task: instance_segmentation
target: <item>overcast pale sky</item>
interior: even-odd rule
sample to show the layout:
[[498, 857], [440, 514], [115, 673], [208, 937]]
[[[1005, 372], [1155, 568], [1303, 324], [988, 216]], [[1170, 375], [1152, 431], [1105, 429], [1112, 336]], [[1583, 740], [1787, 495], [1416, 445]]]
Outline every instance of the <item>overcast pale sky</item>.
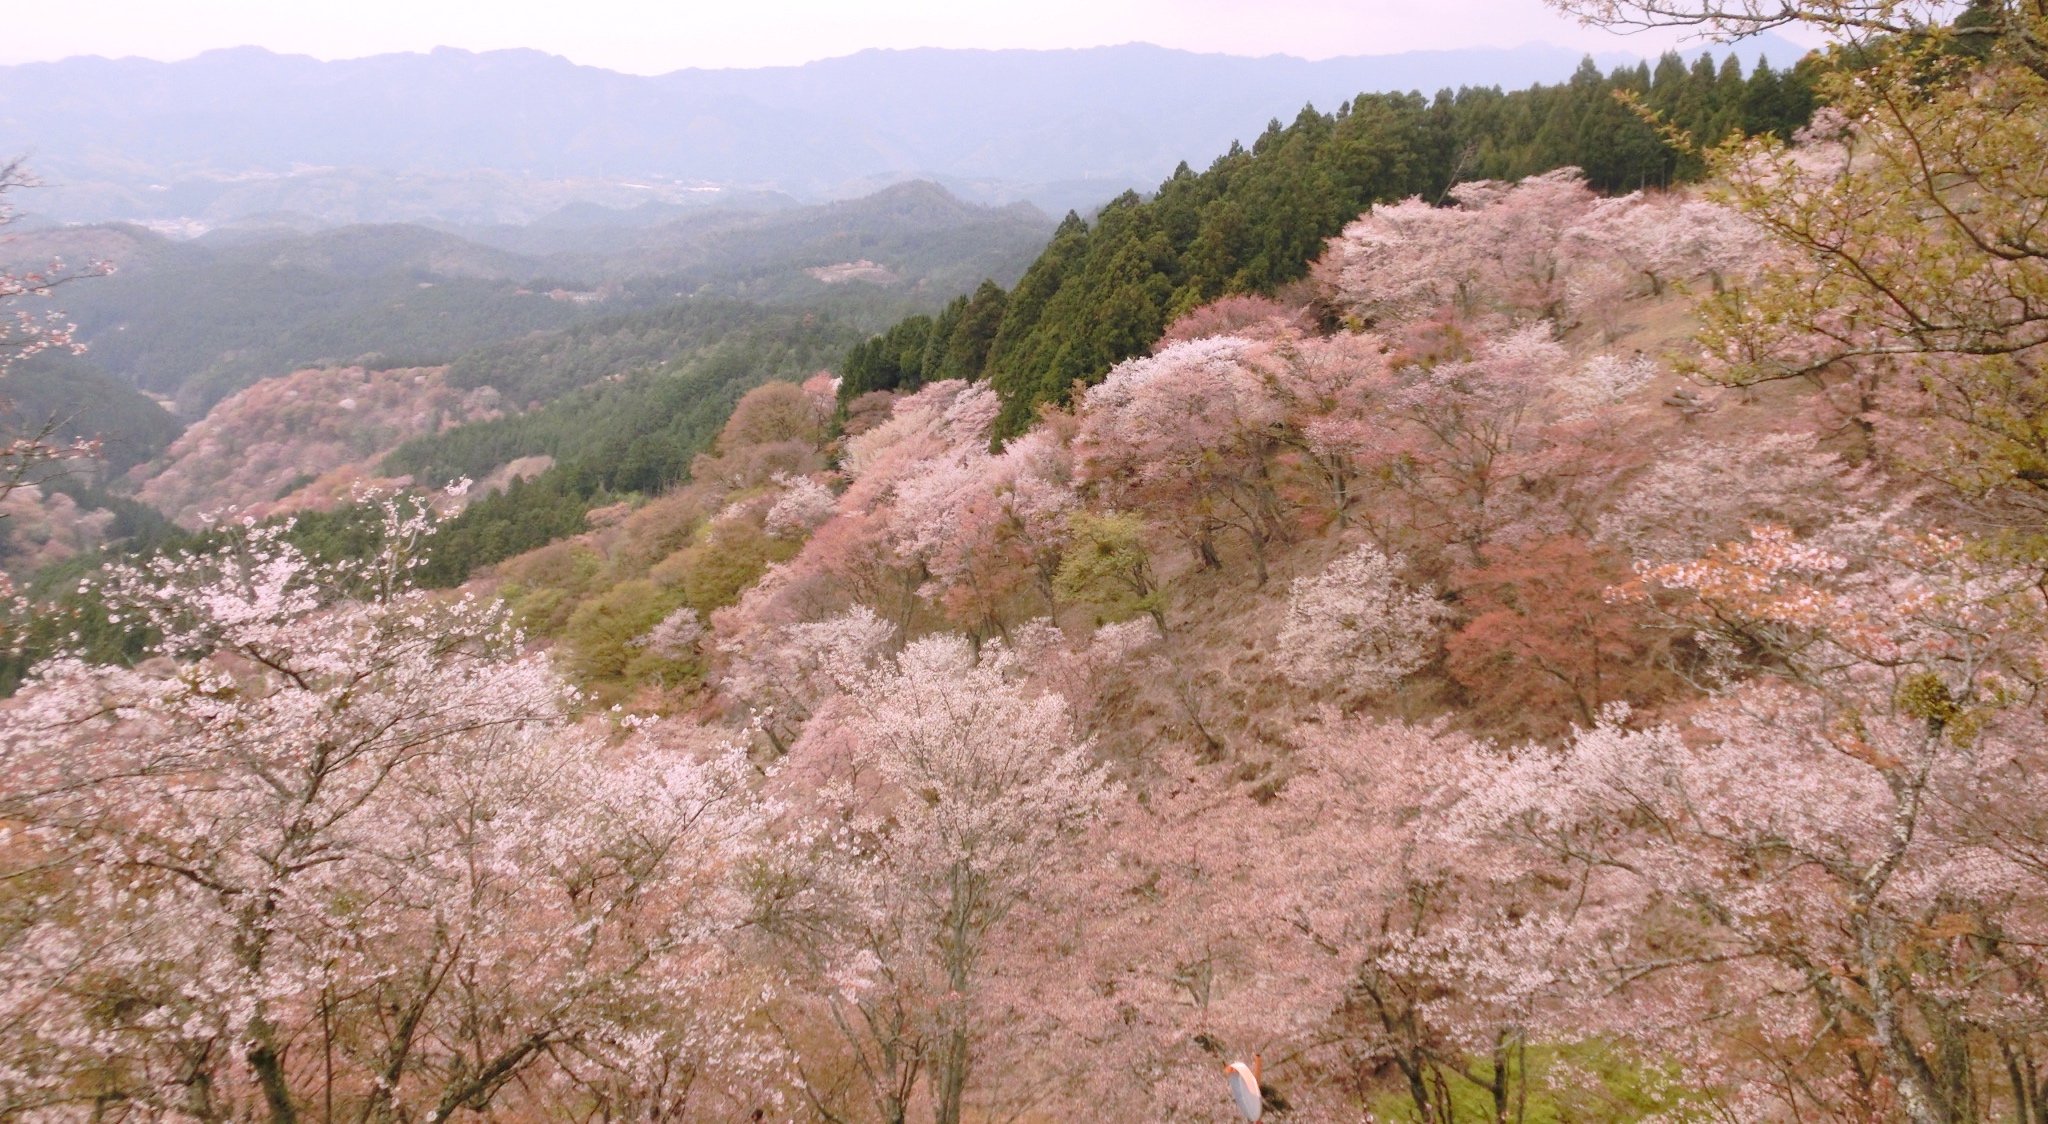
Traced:
[[1141, 41], [1200, 51], [1250, 55], [1282, 53], [1311, 58], [1545, 41], [1588, 49], [1651, 53], [1672, 39], [1621, 38], [1558, 16], [1538, 0], [719, 0], [66, 0], [12, 6], [0, 47], [0, 64], [88, 54], [177, 59], [211, 48], [249, 44], [332, 59], [449, 45], [476, 50], [531, 46], [578, 62], [647, 75], [681, 68], [793, 64], [874, 47], [1078, 47]]

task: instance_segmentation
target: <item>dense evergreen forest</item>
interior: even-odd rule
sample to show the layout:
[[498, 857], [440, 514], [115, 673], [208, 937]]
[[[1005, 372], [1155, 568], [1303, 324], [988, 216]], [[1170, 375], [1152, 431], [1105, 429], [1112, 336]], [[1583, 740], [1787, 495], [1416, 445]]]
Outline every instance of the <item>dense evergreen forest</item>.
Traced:
[[[450, 364], [450, 383], [463, 388], [494, 386], [508, 402], [530, 407], [548, 404], [578, 388], [592, 386], [612, 376], [673, 361], [709, 348], [740, 349], [776, 373], [789, 374], [788, 366], [812, 363], [811, 354], [829, 346], [836, 357], [842, 336], [889, 321], [922, 303], [913, 295], [862, 285], [825, 293], [793, 307], [716, 297], [698, 297], [662, 308], [616, 316], [556, 333], [537, 333], [467, 351]], [[480, 475], [509, 457], [481, 464], [463, 463], [454, 474]], [[417, 453], [405, 454], [421, 467]]]
[[1790, 134], [1813, 112], [1811, 63], [1779, 71], [1763, 59], [1747, 77], [1733, 55], [1718, 63], [1704, 53], [1690, 65], [1669, 53], [1658, 61], [1601, 74], [1589, 58], [1568, 82], [1506, 93], [1497, 88], [1446, 89], [1432, 100], [1415, 93], [1361, 95], [1328, 114], [1306, 106], [1289, 126], [1274, 120], [1248, 150], [1236, 145], [1200, 174], [1183, 164], [1149, 199], [1129, 192], [1106, 205], [1091, 224], [1071, 212], [1026, 275], [1007, 293], [990, 284], [934, 316], [913, 316], [853, 348], [843, 361], [842, 401], [876, 390], [908, 390], [941, 378], [987, 376], [1005, 404], [997, 433], [1015, 436], [1031, 423], [1038, 403], [1064, 400], [1073, 384], [1097, 382], [1115, 363], [1146, 351], [1176, 315], [1233, 293], [1269, 293], [1302, 277], [1326, 240], [1372, 204], [1416, 196], [1438, 201], [1454, 183], [1478, 179], [1515, 179], [1564, 166], [1582, 167], [1596, 190], [1621, 192], [1688, 181], [1705, 170], [1697, 157], [1674, 149], [1616, 94], [1630, 96], [1709, 146], [1736, 132]]

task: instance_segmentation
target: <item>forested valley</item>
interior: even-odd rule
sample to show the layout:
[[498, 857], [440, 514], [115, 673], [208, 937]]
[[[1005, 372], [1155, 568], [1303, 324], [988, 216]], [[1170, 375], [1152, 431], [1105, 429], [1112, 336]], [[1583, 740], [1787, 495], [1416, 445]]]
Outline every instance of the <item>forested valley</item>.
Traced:
[[2048, 284], [2048, 10], [2035, 0], [1978, 0], [1960, 11], [1881, 0], [1798, 0], [1783, 6], [1556, 0], [1598, 23], [1699, 26], [1732, 37], [1804, 22], [1836, 42], [1774, 67], [1701, 53], [1520, 90], [1360, 93], [1084, 215], [966, 205], [930, 183], [809, 209], [777, 199], [590, 228], [256, 230], [180, 243], [121, 226], [27, 229], [6, 251], [5, 631], [0, 733], [0, 1120], [398, 1124], [454, 1120], [1037, 1124], [1063, 1120], [2042, 1124], [2048, 1113]]

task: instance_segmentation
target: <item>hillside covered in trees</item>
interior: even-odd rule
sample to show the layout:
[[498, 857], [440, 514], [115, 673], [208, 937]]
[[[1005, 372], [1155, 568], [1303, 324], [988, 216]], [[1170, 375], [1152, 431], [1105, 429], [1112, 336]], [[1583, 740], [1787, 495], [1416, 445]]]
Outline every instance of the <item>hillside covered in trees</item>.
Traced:
[[[1596, 20], [1701, 20], [1730, 34], [1803, 18], [1850, 40], [1799, 72], [1814, 105], [1756, 132], [1677, 93], [1723, 87], [1719, 67], [1673, 73], [1677, 155], [1665, 182], [1543, 164], [1373, 189], [1343, 215], [1320, 210], [1393, 101], [1358, 100], [1063, 230], [1014, 288], [992, 283], [866, 340], [820, 314], [724, 330], [720, 312], [640, 314], [519, 355], [533, 409], [417, 431], [377, 461], [386, 489], [296, 520], [219, 519], [20, 600], [7, 624], [29, 670], [0, 712], [0, 1111], [37, 1122], [130, 1116], [294, 1124], [301, 1119], [1026, 1124], [1065, 1120], [1973, 1124], [2037, 1121], [2047, 1100], [2048, 440], [2048, 244], [2048, 12], [1987, 0], [1946, 25], [1887, 2], [1800, 0], [1775, 16], [1685, 2], [1564, 2]], [[272, 389], [349, 397], [399, 427], [404, 388], [486, 410], [480, 364], [389, 378], [318, 371]], [[1086, 358], [1062, 386], [1014, 378], [1006, 340], [1070, 351], [1112, 321], [1142, 339]], [[694, 345], [676, 361], [578, 381], [659, 332]], [[1587, 85], [1498, 96], [1497, 105], [1598, 105]], [[503, 457], [551, 459], [533, 478], [450, 479]], [[63, 347], [63, 328], [25, 319], [15, 352]], [[48, 436], [14, 455], [41, 465], [92, 454]], [[1232, 212], [1273, 241], [1202, 239]], [[1117, 310], [1129, 292], [1157, 299], [1157, 325]], [[809, 365], [841, 343], [854, 358], [842, 376]], [[1543, 134], [1500, 129], [1498, 153]]]
[[[356, 489], [416, 474], [444, 481], [539, 475], [553, 458], [608, 467], [596, 475], [567, 466], [540, 483], [547, 510], [508, 541], [503, 527], [477, 532], [487, 562], [566, 533], [610, 491], [651, 492], [678, 478], [740, 393], [764, 379], [815, 371], [864, 334], [989, 276], [1016, 277], [1050, 226], [1031, 208], [965, 205], [934, 184], [911, 182], [851, 201], [808, 207], [765, 196], [685, 209], [573, 210], [537, 227], [439, 231], [417, 226], [356, 226], [304, 233], [285, 225], [224, 229], [185, 243], [123, 225], [31, 230], [4, 243], [0, 260], [33, 263], [54, 258], [100, 263], [90, 283], [16, 298], [35, 314], [55, 303], [87, 356], [59, 348], [28, 357], [9, 374], [9, 417], [25, 432], [51, 421], [62, 438], [96, 440], [96, 457], [69, 463], [5, 529], [0, 564], [18, 580], [105, 546], [151, 550], [167, 512], [191, 528], [201, 515], [231, 507], [248, 514], [346, 505]], [[433, 389], [390, 398], [374, 421], [362, 394], [302, 394], [296, 382], [397, 384], [445, 366], [449, 385], [490, 404], [451, 412]], [[877, 262], [878, 273], [842, 283], [811, 275], [854, 260]], [[412, 436], [423, 439], [387, 465], [382, 460]], [[44, 585], [69, 583], [70, 573], [41, 575]], [[455, 430], [487, 416], [503, 424]]]

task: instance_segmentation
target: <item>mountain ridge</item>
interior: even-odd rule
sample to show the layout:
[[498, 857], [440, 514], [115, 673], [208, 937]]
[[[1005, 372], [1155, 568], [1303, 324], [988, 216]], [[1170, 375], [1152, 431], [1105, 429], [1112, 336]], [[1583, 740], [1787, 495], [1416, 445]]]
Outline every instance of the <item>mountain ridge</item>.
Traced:
[[[976, 203], [1028, 200], [1053, 213], [1095, 205], [1127, 188], [1150, 189], [1188, 152], [1218, 152], [1310, 102], [1327, 109], [1362, 92], [1564, 81], [1584, 54], [1543, 44], [1308, 60], [1281, 55], [1254, 58], [1128, 45], [1055, 51], [942, 49], [872, 50], [797, 66], [627, 75], [527, 49], [475, 53], [452, 48], [327, 62], [250, 47], [225, 48], [176, 62], [90, 57], [0, 67], [0, 151], [25, 151], [52, 186], [36, 204], [53, 221], [127, 220], [216, 225], [264, 212], [297, 211], [329, 223], [384, 221], [525, 222], [569, 204], [708, 203], [733, 190], [776, 190], [808, 202], [855, 196], [903, 179], [932, 179]], [[1790, 63], [1801, 51], [1778, 39], [1751, 46]]]

